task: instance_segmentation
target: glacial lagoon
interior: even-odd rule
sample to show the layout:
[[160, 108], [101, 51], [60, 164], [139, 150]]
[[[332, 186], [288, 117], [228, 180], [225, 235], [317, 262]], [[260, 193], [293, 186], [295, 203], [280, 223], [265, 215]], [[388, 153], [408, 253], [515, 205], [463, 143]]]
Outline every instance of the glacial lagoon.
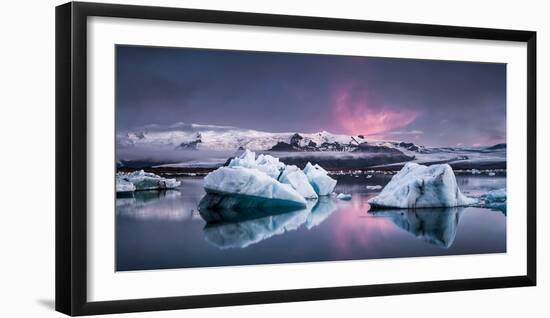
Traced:
[[[161, 191], [138, 191], [130, 195], [116, 198], [116, 271], [266, 264], [429, 256], [493, 253], [506, 253], [506, 210], [497, 210], [475, 207], [407, 210], [403, 209], [371, 211], [367, 201], [381, 191], [376, 185], [384, 186], [392, 176], [359, 174], [331, 176], [339, 180], [334, 192], [352, 194], [351, 200], [340, 200], [334, 197], [323, 197], [315, 201], [309, 201], [307, 208], [283, 213], [270, 213], [254, 211], [233, 215], [229, 212], [224, 215], [198, 208], [205, 195], [202, 177], [177, 177], [181, 184], [177, 189]], [[478, 196], [488, 191], [507, 187], [505, 175], [490, 176], [484, 175], [459, 174], [455, 177], [462, 192], [467, 195]]]

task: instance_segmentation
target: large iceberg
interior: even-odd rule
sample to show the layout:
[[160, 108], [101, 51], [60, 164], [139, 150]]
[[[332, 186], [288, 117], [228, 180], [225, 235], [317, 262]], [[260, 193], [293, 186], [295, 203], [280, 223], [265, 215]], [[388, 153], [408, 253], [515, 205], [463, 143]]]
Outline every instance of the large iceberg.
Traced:
[[306, 207], [306, 199], [288, 184], [283, 184], [261, 171], [250, 168], [236, 166], [234, 167], [222, 167], [208, 174], [204, 180], [204, 187], [207, 193], [213, 194], [230, 195], [237, 195], [269, 200], [263, 204], [274, 206], [287, 206], [301, 208]]
[[327, 171], [317, 164], [312, 165], [309, 161], [304, 168], [304, 172], [316, 193], [321, 196], [328, 195], [333, 192], [336, 185], [337, 181], [328, 176]]
[[116, 173], [116, 189], [117, 193], [130, 192], [140, 190], [148, 190], [171, 189], [178, 187], [181, 183], [175, 179], [164, 178], [153, 173], [144, 172], [142, 169], [138, 171], [130, 172], [131, 173], [119, 172]]
[[246, 149], [243, 154], [230, 160], [228, 166], [219, 168], [207, 175], [204, 180], [204, 187], [208, 195], [215, 195], [204, 199], [203, 208], [216, 209], [234, 209], [241, 210], [249, 208], [255, 208], [266, 209], [272, 207], [281, 207], [304, 208], [307, 204], [306, 199], [317, 199], [319, 195], [330, 195], [337, 181], [329, 177], [324, 169], [317, 165], [309, 165], [307, 173], [292, 165], [286, 165], [273, 156], [261, 154], [256, 158], [256, 154]]
[[458, 187], [455, 176], [451, 167], [447, 164], [440, 164], [428, 166], [421, 165], [414, 163], [407, 163], [391, 180], [384, 188], [379, 195], [369, 200], [369, 204], [375, 208], [421, 208], [467, 206], [477, 203], [477, 200], [464, 196]]

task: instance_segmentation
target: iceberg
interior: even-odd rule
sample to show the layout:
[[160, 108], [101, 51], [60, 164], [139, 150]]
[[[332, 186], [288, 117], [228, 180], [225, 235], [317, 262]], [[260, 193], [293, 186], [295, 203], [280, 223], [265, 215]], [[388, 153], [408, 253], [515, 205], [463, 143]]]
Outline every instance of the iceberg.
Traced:
[[329, 177], [324, 169], [317, 165], [313, 166], [309, 162], [308, 174], [297, 167], [292, 165], [286, 165], [273, 156], [261, 154], [256, 158], [256, 154], [246, 149], [241, 156], [231, 159], [226, 167], [221, 167], [210, 173], [204, 178], [204, 190], [209, 194], [218, 196], [205, 199], [203, 203], [203, 208], [225, 209], [265, 209], [275, 207], [288, 207], [296, 209], [306, 207], [307, 203], [306, 199], [317, 199], [319, 195], [325, 195], [330, 194], [337, 182]]
[[117, 193], [129, 192], [141, 190], [148, 190], [171, 189], [178, 187], [181, 183], [175, 179], [170, 179], [164, 178], [153, 173], [144, 172], [142, 169], [138, 171], [130, 172], [131, 173], [117, 172], [116, 175], [116, 189]]
[[352, 199], [352, 195], [350, 194], [340, 193], [335, 197], [340, 200], [344, 200], [348, 201]]
[[486, 193], [480, 197], [480, 206], [482, 207], [500, 211], [504, 214], [506, 214], [507, 208], [507, 196], [506, 189], [496, 189], [498, 190], [493, 190]]
[[307, 206], [305, 198], [296, 191], [291, 185], [281, 183], [262, 171], [241, 166], [234, 166], [232, 167], [222, 167], [208, 174], [204, 179], [204, 187], [207, 193], [211, 194], [228, 195], [236, 195], [249, 197], [251, 199], [268, 199], [262, 204], [271, 206], [290, 207], [302, 208]]
[[391, 180], [384, 188], [378, 196], [371, 198], [368, 202], [373, 208], [423, 208], [446, 207], [468, 206], [477, 203], [476, 199], [470, 198], [463, 195], [458, 187], [455, 176], [451, 167], [447, 164], [439, 164], [428, 166], [421, 165], [414, 163], [407, 163]]
[[506, 189], [497, 189], [497, 190], [493, 190], [488, 192], [482, 196], [482, 199], [484, 199], [486, 203], [492, 203], [505, 202], [507, 199]]
[[336, 185], [337, 181], [328, 176], [328, 172], [317, 164], [313, 165], [309, 162], [308, 162], [303, 170], [313, 188], [318, 195], [323, 196], [328, 195], [333, 192]]
[[291, 185], [300, 195], [307, 199], [317, 199], [318, 196], [311, 184], [309, 182], [308, 178], [303, 171], [298, 168], [298, 166], [290, 165], [285, 167], [279, 179], [280, 182], [282, 183]]
[[379, 190], [383, 188], [381, 185], [367, 185], [366, 188], [368, 190]]

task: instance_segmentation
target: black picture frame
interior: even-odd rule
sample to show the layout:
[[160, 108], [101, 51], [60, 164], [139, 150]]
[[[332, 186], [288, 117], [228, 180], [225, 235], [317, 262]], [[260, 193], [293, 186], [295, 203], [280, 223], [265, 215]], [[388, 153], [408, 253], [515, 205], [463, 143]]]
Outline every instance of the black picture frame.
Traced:
[[[56, 7], [56, 230], [56, 291], [55, 302], [56, 310], [69, 315], [83, 315], [163, 310], [331, 299], [498, 288], [536, 285], [536, 32], [512, 30], [388, 22], [220, 11], [159, 7], [72, 2]], [[190, 296], [91, 302], [87, 300], [87, 119], [87, 69], [87, 18], [92, 16], [244, 25], [329, 30], [422, 36], [527, 42], [527, 204], [526, 208], [527, 226], [527, 274], [522, 276], [451, 280], [342, 287], [285, 290]]]

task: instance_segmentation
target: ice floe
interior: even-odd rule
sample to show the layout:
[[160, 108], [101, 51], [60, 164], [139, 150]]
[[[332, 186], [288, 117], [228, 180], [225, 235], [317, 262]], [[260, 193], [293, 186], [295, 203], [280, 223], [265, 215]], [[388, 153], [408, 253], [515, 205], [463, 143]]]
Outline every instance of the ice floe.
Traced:
[[383, 188], [381, 185], [367, 185], [366, 188], [368, 190], [379, 190]]
[[500, 211], [506, 214], [507, 206], [507, 196], [506, 189], [496, 189], [498, 190], [493, 190], [486, 193], [480, 197], [480, 206], [491, 209]]
[[352, 195], [351, 194], [339, 193], [336, 197], [337, 199], [342, 200], [348, 201], [352, 199]]
[[178, 187], [181, 183], [175, 179], [164, 178], [153, 173], [144, 172], [143, 170], [136, 171], [127, 173], [123, 172], [116, 172], [116, 189], [117, 193], [131, 192], [141, 190], [148, 190], [171, 189]]
[[384, 188], [378, 196], [372, 198], [368, 201], [370, 205], [376, 208], [417, 208], [448, 207], [467, 206], [477, 203], [476, 199], [470, 198], [463, 195], [458, 187], [455, 176], [451, 167], [447, 164], [441, 164], [425, 166], [414, 163], [407, 163], [391, 180]]

